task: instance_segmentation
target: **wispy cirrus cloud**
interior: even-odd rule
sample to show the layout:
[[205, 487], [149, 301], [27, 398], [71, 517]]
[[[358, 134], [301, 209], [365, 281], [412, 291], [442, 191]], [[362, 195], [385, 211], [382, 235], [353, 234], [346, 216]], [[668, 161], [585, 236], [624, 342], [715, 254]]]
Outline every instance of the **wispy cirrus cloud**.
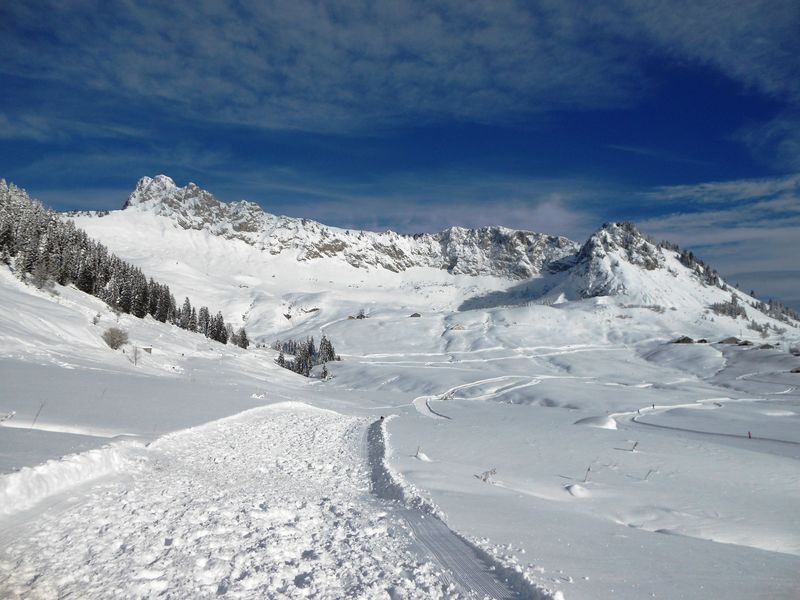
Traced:
[[95, 123], [46, 115], [24, 112], [12, 114], [0, 112], [0, 140], [32, 140], [42, 142], [65, 140], [76, 136], [96, 139], [113, 138], [144, 138], [147, 134], [143, 128], [123, 125], [109, 122], [105, 123]]
[[756, 157], [766, 164], [783, 169], [800, 170], [800, 110], [784, 112], [764, 123], [749, 124], [736, 133], [736, 137], [745, 143], [751, 150]]
[[621, 152], [665, 162], [672, 162], [693, 164], [697, 165], [708, 164], [698, 160], [656, 148], [615, 144], [609, 144], [608, 148]]
[[785, 198], [790, 204], [800, 196], [800, 173], [785, 176], [699, 183], [699, 184], [664, 186], [656, 188], [646, 193], [646, 197], [653, 200], [660, 201], [678, 202], [692, 204], [728, 204], [744, 202], [751, 206], [753, 202], [762, 202], [767, 199]]
[[705, 183], [697, 185], [662, 187], [644, 195], [652, 201], [663, 201], [668, 206], [683, 207], [640, 222], [641, 227], [651, 235], [676, 242], [685, 247], [691, 248], [735, 283], [740, 278], [762, 295], [773, 296], [798, 304], [800, 300], [800, 280], [797, 269], [797, 244], [800, 239], [800, 174], [780, 177]]
[[628, 0], [625, 4], [632, 24], [633, 35], [642, 35], [659, 51], [689, 61], [697, 61], [719, 70], [734, 80], [767, 93], [788, 98], [795, 104], [800, 102], [800, 39], [797, 33], [800, 22], [800, 4], [792, 0], [753, 0], [733, 3], [722, 0], [680, 0], [668, 2]]
[[304, 0], [246, 3], [227, 1], [104, 3], [94, 0], [66, 3], [49, 0], [4, 3], [0, 8], [0, 72], [28, 79], [58, 83], [150, 105], [183, 116], [270, 128], [342, 131], [445, 117], [492, 123], [512, 121], [522, 115], [561, 109], [617, 107], [630, 104], [649, 87], [646, 64], [656, 56], [708, 65], [747, 85], [777, 96], [800, 99], [800, 72], [796, 58], [800, 51], [796, 27], [800, 14], [797, 2], [781, 0], [724, 3], [711, 0], [673, 3], [620, 1], [601, 5], [575, 1], [520, 3], [509, 0], [481, 3], [441, 0], [435, 3], [410, 0], [380, 3], [320, 3]]

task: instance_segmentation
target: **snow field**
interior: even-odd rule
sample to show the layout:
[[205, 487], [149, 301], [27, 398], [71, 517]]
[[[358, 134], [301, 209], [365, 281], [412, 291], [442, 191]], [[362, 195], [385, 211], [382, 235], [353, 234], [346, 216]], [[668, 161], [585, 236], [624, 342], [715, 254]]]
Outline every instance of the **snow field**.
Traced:
[[[793, 598], [797, 588], [799, 530], [785, 519], [787, 512], [800, 501], [796, 459], [771, 455], [756, 447], [726, 447], [705, 439], [683, 439], [668, 432], [664, 435], [632, 430], [621, 421], [619, 431], [575, 425], [569, 411], [521, 406], [476, 404], [462, 399], [444, 403], [451, 420], [433, 419], [414, 412], [388, 423], [392, 435], [394, 468], [428, 495], [447, 515], [450, 528], [490, 539], [489, 547], [503, 539], [499, 554], [512, 556], [539, 585], [562, 589], [567, 598], [718, 597], [752, 597]], [[475, 476], [494, 467], [497, 471], [485, 483]], [[414, 456], [420, 446], [432, 462], [418, 461]], [[629, 451], [638, 440], [636, 452]]]
[[[221, 309], [231, 323], [243, 323], [256, 341], [329, 335], [344, 360], [330, 365], [331, 381], [306, 380], [273, 366], [270, 350], [239, 351], [160, 324], [116, 316], [69, 288], [58, 288], [58, 298], [23, 287], [14, 279], [0, 281], [0, 303], [16, 307], [18, 315], [0, 322], [0, 413], [16, 412], [16, 425], [30, 426], [43, 401], [47, 402], [31, 435], [42, 441], [39, 452], [17, 456], [20, 429], [0, 428], [0, 459], [13, 468], [63, 455], [66, 430], [88, 433], [81, 443], [108, 444], [108, 436], [130, 433], [149, 439], [260, 405], [288, 398], [334, 409], [351, 417], [325, 416], [317, 424], [389, 414], [392, 451], [386, 468], [439, 506], [453, 529], [490, 554], [495, 564], [516, 564], [537, 585], [564, 590], [569, 599], [637, 600], [642, 597], [729, 598], [796, 598], [800, 531], [794, 512], [800, 488], [796, 455], [765, 441], [709, 435], [758, 429], [764, 437], [791, 435], [800, 409], [796, 376], [787, 372], [799, 363], [784, 350], [798, 341], [796, 329], [769, 339], [783, 346], [776, 351], [707, 345], [670, 345], [678, 334], [715, 341], [732, 334], [760, 341], [742, 322], [704, 312], [709, 303], [730, 299], [729, 292], [701, 287], [667, 258], [678, 274], [621, 270], [619, 279], [640, 295], [574, 301], [574, 282], [539, 279], [518, 283], [490, 278], [454, 277], [436, 269], [414, 268], [399, 274], [380, 269], [355, 269], [335, 259], [299, 262], [289, 253], [273, 256], [238, 241], [180, 229], [151, 215], [112, 215], [79, 223], [123, 257], [170, 284], [176, 296]], [[287, 460], [282, 469], [262, 438], [267, 433], [234, 420], [180, 435], [197, 436], [191, 459], [172, 435], [154, 445], [151, 461], [133, 477], [127, 513], [116, 506], [124, 495], [126, 473], [99, 480], [85, 509], [70, 507], [67, 515], [82, 514], [85, 523], [112, 515], [127, 549], [108, 559], [111, 581], [124, 582], [125, 560], [144, 596], [165, 585], [182, 597], [195, 583], [204, 594], [246, 595], [245, 581], [259, 596], [335, 595], [345, 589], [369, 598], [375, 569], [384, 569], [400, 597], [417, 584], [447, 596], [447, 578], [411, 522], [378, 505], [377, 514], [348, 493], [337, 499], [363, 511], [351, 522], [381, 530], [369, 543], [374, 562], [364, 562], [362, 546], [323, 551], [324, 562], [301, 557], [308, 542], [325, 544], [340, 517], [324, 507], [305, 457], [277, 442]], [[61, 568], [49, 552], [38, 580], [37, 552], [51, 544], [68, 557], [84, 540], [73, 515], [62, 535], [50, 513], [41, 513], [40, 542], [15, 540], [33, 595], [55, 588], [46, 566], [89, 579], [94, 568], [70, 557]], [[132, 341], [155, 348], [135, 369], [128, 354], [111, 352], [100, 339], [101, 330], [116, 323], [130, 330]], [[176, 522], [173, 536], [159, 523], [153, 536], [131, 533], [154, 509]], [[348, 560], [372, 571], [351, 587], [330, 578]], [[258, 520], [252, 505], [259, 493], [288, 513]], [[327, 462], [350, 461], [343, 444], [323, 445]], [[348, 475], [365, 494], [370, 474], [357, 467]], [[548, 298], [520, 307], [550, 284], [563, 285]], [[274, 555], [268, 561], [250, 543], [259, 535]], [[406, 542], [410, 551], [419, 545], [431, 563], [403, 553]], [[399, 576], [385, 566], [378, 554], [409, 572]], [[212, 433], [235, 432], [232, 449]], [[657, 406], [636, 424], [631, 411]], [[310, 540], [301, 520], [324, 532]], [[191, 512], [182, 487], [198, 497]], [[474, 476], [495, 467], [490, 483]], [[283, 425], [308, 430], [283, 415]], [[369, 319], [349, 320], [363, 307]], [[192, 536], [221, 526], [231, 531]], [[185, 574], [170, 575], [169, 559]], [[312, 584], [293, 579], [310, 571]], [[264, 426], [275, 440], [291, 439]], [[175, 517], [185, 510], [195, 522]], [[168, 495], [156, 508], [153, 497]], [[252, 484], [243, 482], [245, 464]], [[328, 485], [345, 484], [332, 475]]]
[[168, 593], [171, 597], [257, 597], [372, 598], [376, 597], [427, 598], [445, 597], [434, 565], [420, 562], [408, 551], [408, 539], [398, 518], [383, 509], [369, 495], [369, 477], [358, 452], [365, 421], [292, 403], [247, 413], [247, 418], [235, 418], [165, 437], [150, 446], [147, 460], [126, 482], [110, 480], [92, 489], [87, 500], [55, 517], [46, 513], [29, 525], [25, 535], [7, 544], [0, 556], [0, 595], [7, 598], [56, 598], [74, 594], [82, 598], [139, 597]]

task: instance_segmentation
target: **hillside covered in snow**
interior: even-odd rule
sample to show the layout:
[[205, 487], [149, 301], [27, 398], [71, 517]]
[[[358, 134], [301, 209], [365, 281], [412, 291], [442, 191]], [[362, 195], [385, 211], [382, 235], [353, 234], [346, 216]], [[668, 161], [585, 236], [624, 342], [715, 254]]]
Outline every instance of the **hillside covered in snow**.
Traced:
[[[269, 215], [253, 202], [223, 203], [193, 184], [180, 188], [166, 176], [141, 179], [122, 210], [63, 215], [36, 208], [20, 188], [0, 183], [0, 592], [3, 597], [148, 596], [636, 599], [645, 597], [726, 598], [794, 598], [800, 582], [800, 527], [793, 515], [800, 496], [800, 322], [779, 303], [766, 304], [730, 286], [708, 264], [675, 246], [650, 240], [629, 223], [604, 224], [585, 241], [494, 227], [413, 236], [341, 230], [306, 220]], [[304, 341], [324, 337], [335, 345], [336, 359], [309, 366], [308, 378], [280, 367], [277, 347], [297, 352]], [[184, 296], [250, 338], [247, 346], [224, 343], [181, 317]], [[80, 273], [100, 256], [111, 266], [89, 286]], [[110, 327], [125, 331], [129, 340], [113, 350], [103, 338]], [[127, 299], [123, 272], [147, 283]], [[156, 305], [135, 310], [137, 294], [156, 294]]]

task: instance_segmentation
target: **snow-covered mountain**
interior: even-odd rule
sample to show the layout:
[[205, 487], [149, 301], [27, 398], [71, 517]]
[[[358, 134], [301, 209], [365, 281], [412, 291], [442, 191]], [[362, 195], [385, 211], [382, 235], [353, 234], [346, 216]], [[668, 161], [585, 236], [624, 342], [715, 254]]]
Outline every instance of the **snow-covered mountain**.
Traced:
[[378, 266], [397, 273], [413, 267], [435, 267], [456, 274], [493, 275], [519, 279], [537, 274], [552, 263], [575, 252], [578, 246], [568, 238], [499, 227], [472, 229], [453, 227], [435, 234], [403, 235], [389, 231], [382, 233], [350, 231], [324, 225], [310, 220], [269, 214], [252, 202], [244, 201], [224, 203], [192, 182], [181, 188], [167, 175], [141, 178], [124, 206], [125, 211], [140, 211], [168, 218], [184, 229], [205, 230], [215, 235], [231, 239], [239, 239], [270, 254], [293, 253], [299, 261], [305, 261], [325, 257], [339, 257], [354, 267]]
[[166, 175], [141, 178], [121, 211], [73, 213], [76, 224], [113, 251], [176, 288], [180, 295], [198, 296], [211, 305], [228, 305], [227, 317], [269, 332], [286, 327], [285, 316], [298, 311], [299, 289], [336, 297], [340, 303], [360, 303], [356, 289], [373, 289], [369, 304], [395, 303], [399, 297], [411, 309], [459, 310], [534, 303], [553, 304], [596, 297], [617, 296], [622, 304], [676, 310], [697, 319], [712, 305], [730, 302], [734, 292], [744, 306], [742, 315], [763, 323], [772, 323], [777, 312], [730, 287], [709, 267], [672, 245], [651, 241], [629, 223], [604, 223], [583, 245], [563, 237], [497, 227], [475, 229], [451, 228], [435, 234], [408, 235], [344, 230], [305, 219], [271, 215], [254, 202], [222, 202], [192, 182], [182, 188]]

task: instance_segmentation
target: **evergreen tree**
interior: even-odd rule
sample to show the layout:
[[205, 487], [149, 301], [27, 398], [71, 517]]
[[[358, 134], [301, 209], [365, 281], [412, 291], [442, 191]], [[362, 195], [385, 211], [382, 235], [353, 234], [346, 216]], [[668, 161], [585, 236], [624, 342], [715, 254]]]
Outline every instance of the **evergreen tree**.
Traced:
[[155, 318], [157, 313], [159, 300], [161, 292], [160, 291], [160, 285], [158, 284], [151, 278], [148, 284], [148, 290], [147, 294], [148, 300], [148, 304], [147, 313], [151, 316]]
[[193, 311], [190, 300], [187, 296], [180, 310], [179, 322], [179, 326], [183, 329], [191, 329], [191, 316]]
[[168, 287], [164, 285], [158, 285], [158, 296], [156, 306], [155, 319], [163, 323], [167, 321], [170, 315], [170, 296]]
[[219, 311], [216, 316], [210, 318], [207, 337], [220, 343], [227, 344], [228, 336], [227, 328], [222, 315]]
[[92, 267], [88, 262], [84, 262], [80, 268], [76, 284], [78, 289], [88, 294], [92, 294], [94, 289], [95, 276]]
[[218, 336], [217, 341], [223, 344], [227, 344], [228, 340], [228, 331], [221, 312], [218, 312], [216, 319], [217, 319], [217, 326]]
[[39, 256], [34, 264], [31, 281], [34, 286], [40, 289], [46, 286], [50, 280], [48, 270], [47, 259], [43, 256]]
[[200, 308], [198, 315], [198, 324], [197, 329], [199, 333], [201, 333], [207, 337], [210, 337], [209, 332], [211, 322], [210, 313], [208, 307], [204, 306]]
[[247, 349], [250, 344], [246, 331], [244, 327], [243, 327], [238, 330], [236, 336], [237, 340], [236, 343], [240, 348]]
[[147, 290], [148, 290], [147, 282], [143, 274], [137, 269], [133, 276], [131, 285], [132, 291], [131, 313], [138, 318], [146, 317], [148, 304]]
[[328, 362], [335, 361], [336, 359], [334, 347], [327, 336], [323, 335], [320, 342], [319, 349], [319, 361], [323, 363]]

